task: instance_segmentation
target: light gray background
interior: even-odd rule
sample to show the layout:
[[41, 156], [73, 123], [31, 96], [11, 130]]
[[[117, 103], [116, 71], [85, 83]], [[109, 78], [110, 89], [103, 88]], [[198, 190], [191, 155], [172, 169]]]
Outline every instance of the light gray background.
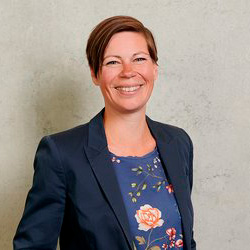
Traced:
[[191, 135], [195, 147], [193, 200], [195, 211], [195, 234], [199, 250], [222, 249], [228, 250], [247, 249], [250, 232], [250, 197], [249, 193], [250, 161], [250, 31], [250, 0], [244, 0], [120, 0], [93, 1], [41, 0], [0, 0], [0, 182], [0, 249], [8, 250], [12, 248], [12, 239], [22, 213], [27, 192], [31, 186], [33, 171], [32, 163], [37, 145], [42, 136], [69, 128], [86, 122], [103, 107], [103, 102], [99, 89], [92, 84], [84, 52], [87, 38], [91, 30], [98, 22], [107, 17], [119, 14], [131, 15], [139, 19], [154, 32], [158, 46], [159, 54], [159, 75], [148, 109], [148, 114], [154, 119], [182, 127]]

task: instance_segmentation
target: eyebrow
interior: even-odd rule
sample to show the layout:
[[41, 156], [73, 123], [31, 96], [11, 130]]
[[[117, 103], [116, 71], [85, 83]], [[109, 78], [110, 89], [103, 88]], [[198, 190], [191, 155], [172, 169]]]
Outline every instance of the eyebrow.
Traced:
[[[132, 57], [137, 56], [139, 54], [144, 54], [149, 56], [149, 53], [143, 52], [144, 51], [140, 51], [138, 52], [133, 54]], [[108, 55], [104, 57], [103, 60], [104, 60], [109, 57], [115, 57], [121, 59], [122, 57], [118, 55]]]

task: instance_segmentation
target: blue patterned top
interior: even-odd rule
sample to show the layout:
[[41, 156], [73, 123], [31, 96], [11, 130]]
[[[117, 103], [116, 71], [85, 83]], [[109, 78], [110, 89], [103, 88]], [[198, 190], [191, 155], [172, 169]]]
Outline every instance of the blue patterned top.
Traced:
[[111, 160], [113, 164], [123, 198], [129, 221], [131, 233], [137, 250], [148, 250], [152, 249], [156, 250], [165, 249], [183, 249], [183, 242], [181, 218], [174, 194], [173, 186], [167, 180], [159, 155], [157, 148], [155, 150], [141, 157], [131, 156], [124, 157], [122, 156], [117, 156], [110, 152]]

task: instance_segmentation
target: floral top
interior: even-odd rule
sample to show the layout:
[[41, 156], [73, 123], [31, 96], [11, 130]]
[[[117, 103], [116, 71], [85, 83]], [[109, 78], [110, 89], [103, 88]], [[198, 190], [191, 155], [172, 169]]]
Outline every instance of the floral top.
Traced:
[[120, 188], [123, 198], [129, 221], [131, 233], [137, 250], [183, 249], [183, 238], [182, 233], [181, 218], [174, 194], [173, 186], [168, 181], [164, 172], [157, 148], [155, 150], [141, 157], [132, 156], [122, 157], [117, 156], [110, 152], [111, 157]]

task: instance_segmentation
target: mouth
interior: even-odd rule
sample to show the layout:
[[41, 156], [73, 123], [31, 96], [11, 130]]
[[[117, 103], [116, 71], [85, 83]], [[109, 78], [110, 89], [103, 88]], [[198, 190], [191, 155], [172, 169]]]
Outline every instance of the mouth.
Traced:
[[137, 85], [135, 86], [128, 86], [130, 87], [126, 86], [127, 87], [123, 86], [115, 87], [116, 90], [124, 92], [133, 92], [137, 90], [143, 86], [144, 85]]

